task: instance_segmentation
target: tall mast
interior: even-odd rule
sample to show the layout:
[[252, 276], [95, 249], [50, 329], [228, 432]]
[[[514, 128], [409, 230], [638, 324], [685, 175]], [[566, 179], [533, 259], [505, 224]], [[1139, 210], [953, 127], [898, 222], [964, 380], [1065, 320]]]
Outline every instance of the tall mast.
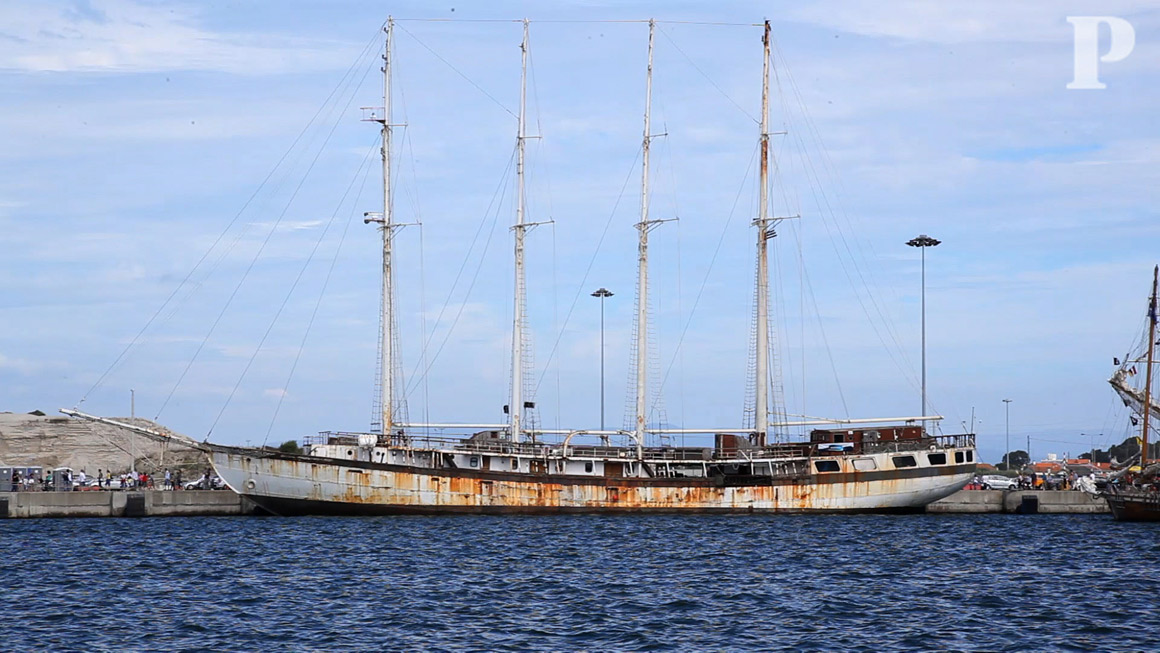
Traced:
[[642, 152], [641, 220], [636, 226], [639, 233], [638, 258], [638, 276], [636, 366], [636, 393], [634, 434], [637, 443], [638, 457], [643, 457], [647, 404], [647, 346], [648, 266], [647, 255], [649, 230], [657, 223], [649, 220], [649, 158], [651, 138], [650, 124], [653, 53], [655, 21], [650, 18], [649, 25], [648, 56]]
[[512, 441], [517, 443], [522, 441], [522, 431], [521, 418], [523, 406], [522, 388], [523, 378], [523, 342], [525, 291], [524, 270], [524, 239], [526, 228], [524, 221], [524, 202], [525, 198], [524, 183], [526, 85], [529, 23], [524, 18], [523, 27], [520, 102], [518, 121], [517, 156], [517, 196], [516, 223], [513, 229], [515, 238], [514, 258], [515, 262], [515, 284], [512, 341], [512, 369], [511, 400], [509, 406], [510, 430]]
[[759, 443], [764, 444], [768, 430], [768, 368], [769, 346], [768, 315], [768, 265], [767, 242], [771, 234], [768, 191], [769, 179], [769, 124], [770, 32], [770, 24], [767, 19], [764, 24], [763, 41], [763, 72], [760, 147], [760, 182], [758, 218], [753, 222], [757, 229], [757, 251], [756, 324], [755, 427]]
[[393, 32], [393, 18], [389, 18], [384, 30], [386, 34], [382, 69], [384, 76], [382, 117], [377, 118], [372, 114], [369, 120], [381, 123], [381, 148], [383, 187], [383, 198], [382, 213], [378, 217], [369, 212], [363, 221], [380, 223], [383, 241], [381, 297], [382, 308], [380, 392], [381, 418], [381, 433], [385, 436], [390, 436], [393, 427], [394, 367], [393, 346], [395, 326], [393, 314], [394, 296], [392, 260], [392, 243], [395, 230], [401, 226], [392, 221], [390, 159], [392, 126], [391, 121], [391, 78], [390, 57]]
[[1149, 307], [1149, 341], [1146, 366], [1145, 387], [1143, 411], [1142, 444], [1140, 465], [1142, 470], [1146, 467], [1148, 458], [1149, 418], [1151, 413], [1151, 391], [1157, 321], [1157, 299], [1158, 281], [1160, 281], [1160, 266], [1155, 266], [1154, 271], [1154, 278]]

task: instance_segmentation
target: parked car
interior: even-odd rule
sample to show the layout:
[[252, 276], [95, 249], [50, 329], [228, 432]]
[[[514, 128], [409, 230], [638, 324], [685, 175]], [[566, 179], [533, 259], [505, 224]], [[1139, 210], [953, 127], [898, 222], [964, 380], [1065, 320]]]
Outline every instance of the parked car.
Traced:
[[987, 475], [982, 477], [982, 488], [996, 490], [1010, 490], [1017, 489], [1017, 481], [1013, 478], [1000, 475]]
[[183, 489], [190, 490], [219, 489], [224, 489], [225, 486], [223, 481], [220, 477], [215, 475], [209, 480], [208, 485], [204, 475], [197, 480], [186, 482]]

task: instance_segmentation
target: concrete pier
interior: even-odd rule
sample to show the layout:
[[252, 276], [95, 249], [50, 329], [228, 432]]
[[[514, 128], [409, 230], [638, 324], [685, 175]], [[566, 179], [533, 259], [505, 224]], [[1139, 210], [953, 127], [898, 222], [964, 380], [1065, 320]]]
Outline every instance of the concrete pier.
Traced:
[[930, 513], [997, 513], [1020, 514], [1086, 514], [1109, 513], [1109, 509], [1104, 499], [1084, 492], [1076, 491], [1031, 491], [987, 490], [963, 490], [927, 506], [926, 511]]
[[215, 516], [252, 514], [255, 508], [251, 502], [230, 491], [174, 491], [147, 490], [139, 491], [28, 492], [0, 492], [0, 518], [77, 517], [141, 517], [164, 516]]

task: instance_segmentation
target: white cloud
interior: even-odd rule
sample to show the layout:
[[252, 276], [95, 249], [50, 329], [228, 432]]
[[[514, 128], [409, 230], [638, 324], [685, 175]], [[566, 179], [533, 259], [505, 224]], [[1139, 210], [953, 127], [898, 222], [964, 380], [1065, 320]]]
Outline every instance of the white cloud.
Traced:
[[1144, 0], [1103, 0], [1097, 7], [1088, 2], [1011, 2], [1007, 0], [968, 0], [933, 2], [926, 0], [902, 0], [891, 2], [829, 0], [820, 2], [794, 4], [787, 7], [791, 19], [861, 35], [950, 44], [979, 42], [1037, 43], [1059, 41], [1070, 43], [1073, 28], [1064, 19], [1069, 15], [1109, 15], [1126, 17], [1156, 10], [1155, 3]]
[[24, 375], [30, 375], [42, 371], [45, 366], [34, 361], [17, 358], [12, 358], [0, 353], [0, 370], [11, 370]]
[[269, 222], [250, 223], [252, 227], [265, 231], [274, 228], [278, 231], [286, 232], [287, 231], [294, 232], [292, 231], [312, 230], [324, 224], [322, 220], [298, 221], [293, 221], [285, 220], [276, 224]]
[[327, 68], [344, 64], [348, 60], [345, 44], [319, 40], [238, 33], [214, 33], [198, 26], [198, 13], [183, 5], [154, 5], [125, 0], [95, 0], [89, 9], [83, 11], [58, 3], [26, 2], [5, 3], [0, 9], [0, 68], [29, 71], [146, 72], [181, 70], [209, 70], [243, 74], [259, 74]]

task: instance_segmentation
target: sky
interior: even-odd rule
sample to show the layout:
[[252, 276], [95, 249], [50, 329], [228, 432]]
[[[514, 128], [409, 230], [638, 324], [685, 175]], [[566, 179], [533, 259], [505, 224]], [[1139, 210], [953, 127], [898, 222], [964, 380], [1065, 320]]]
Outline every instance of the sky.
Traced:
[[[604, 304], [606, 426], [625, 427], [634, 309], [647, 32], [643, 19], [656, 18], [649, 217], [669, 220], [650, 233], [650, 420], [682, 428], [738, 428], [743, 422], [750, 359], [761, 69], [761, 21], [771, 19], [774, 41], [772, 212], [780, 221], [772, 247], [776, 408], [792, 416], [849, 418], [913, 416], [921, 410], [923, 261], [905, 242], [922, 233], [943, 241], [925, 252], [927, 412], [944, 416], [943, 433], [975, 430], [986, 462], [1029, 443], [1036, 458], [1118, 443], [1131, 433], [1127, 413], [1105, 381], [1141, 331], [1159, 234], [1155, 113], [1160, 87], [1160, 3], [1139, 1], [782, 2], [187, 2], [122, 0], [16, 1], [0, 4], [0, 411], [75, 408], [102, 415], [150, 417], [191, 436], [229, 443], [275, 443], [323, 430], [362, 431], [374, 420], [381, 238], [361, 217], [383, 206], [376, 128], [359, 108], [382, 106], [381, 26], [395, 16], [393, 189], [396, 233], [400, 369], [409, 420], [499, 423], [509, 393], [515, 142], [519, 96], [521, 18], [530, 22], [526, 220], [545, 223], [527, 232], [528, 320], [534, 361], [526, 374], [543, 428], [600, 427], [601, 304], [588, 294], [602, 286], [615, 293]], [[1099, 64], [1103, 90], [1072, 89], [1074, 32], [1068, 16], [1122, 17], [1135, 28], [1135, 48], [1124, 60]]]

